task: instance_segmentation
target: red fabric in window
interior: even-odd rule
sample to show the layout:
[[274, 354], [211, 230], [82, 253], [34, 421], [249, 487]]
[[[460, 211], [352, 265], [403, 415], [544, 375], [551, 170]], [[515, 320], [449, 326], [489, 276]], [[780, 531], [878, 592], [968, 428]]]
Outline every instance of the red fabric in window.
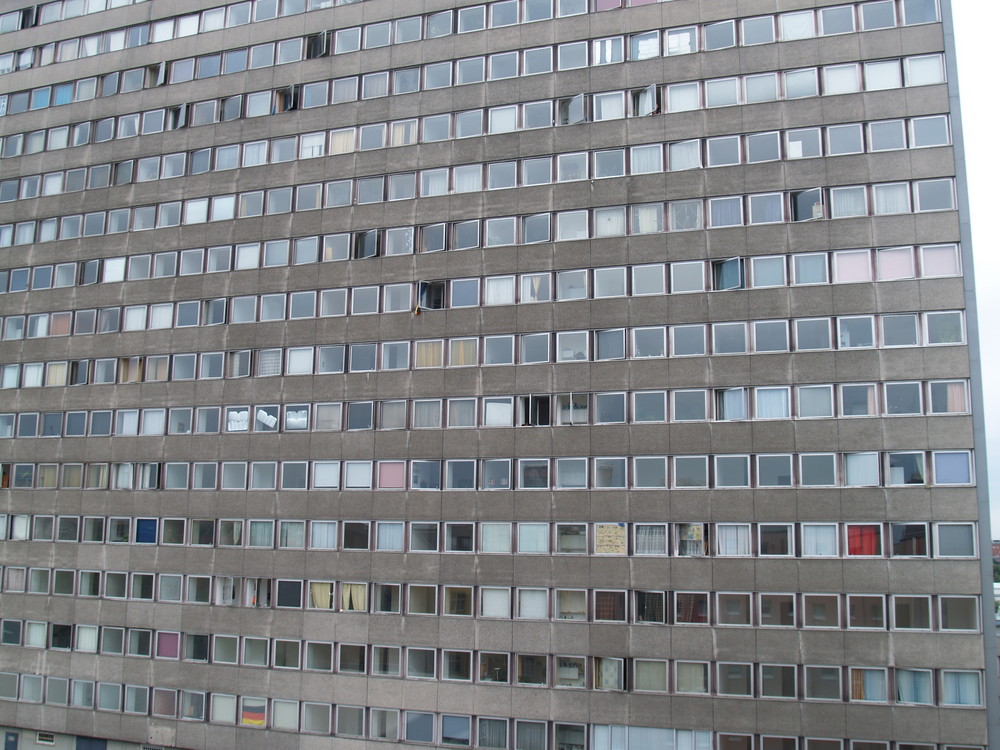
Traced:
[[850, 526], [848, 529], [848, 555], [871, 556], [880, 554], [879, 534], [877, 526]]

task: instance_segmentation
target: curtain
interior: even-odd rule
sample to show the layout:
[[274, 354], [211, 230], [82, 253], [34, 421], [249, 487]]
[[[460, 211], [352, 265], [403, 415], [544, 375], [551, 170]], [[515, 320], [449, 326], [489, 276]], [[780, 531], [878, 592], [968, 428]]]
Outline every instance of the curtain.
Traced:
[[666, 554], [666, 526], [661, 524], [654, 525], [638, 525], [635, 529], [635, 554], [648, 555], [661, 555]]
[[872, 525], [854, 525], [847, 528], [848, 539], [848, 555], [873, 556], [881, 553], [879, 527]]
[[733, 556], [750, 556], [750, 533], [748, 525], [736, 524], [717, 524], [717, 542], [720, 555]]
[[480, 616], [494, 618], [510, 618], [510, 605], [511, 601], [509, 589], [499, 588], [482, 588]]
[[824, 95], [830, 95], [859, 92], [860, 83], [856, 64], [843, 65], [828, 66], [823, 69], [824, 79]]
[[279, 547], [286, 548], [303, 548], [305, 545], [305, 524], [301, 522], [284, 521], [280, 523], [279, 538]]
[[478, 746], [484, 748], [507, 748], [509, 743], [508, 736], [508, 729], [507, 720], [503, 719], [486, 719], [482, 718], [478, 720]]
[[[386, 550], [403, 551], [403, 545], [404, 523], [380, 523], [377, 525], [376, 540], [376, 549], [381, 550]], [[402, 480], [399, 486], [402, 487]]]
[[480, 528], [481, 536], [481, 546], [480, 548], [482, 552], [510, 552], [510, 526], [506, 523], [483, 523]]
[[[678, 542], [678, 556], [703, 556], [705, 553], [705, 538], [703, 524], [680, 524], [677, 526]], [[678, 595], [680, 602], [680, 597], [686, 595]]]
[[750, 222], [754, 224], [774, 223], [778, 223], [782, 222], [784, 218], [783, 211], [783, 196], [779, 194], [751, 196], [750, 200]]
[[432, 170], [425, 170], [420, 173], [421, 179], [421, 196], [425, 197], [429, 196], [442, 195], [448, 192], [448, 169], [434, 169]]
[[484, 426], [511, 426], [513, 418], [513, 405], [511, 401], [506, 399], [487, 399], [484, 403]]
[[715, 227], [743, 225], [743, 212], [742, 199], [738, 197], [732, 198], [722, 198], [712, 199], [709, 201], [710, 211], [710, 226]]
[[670, 228], [675, 231], [682, 230], [701, 229], [703, 225], [703, 204], [701, 200], [689, 200], [687, 201], [674, 201], [669, 204], [670, 214]]
[[847, 282], [863, 282], [870, 281], [872, 277], [872, 271], [869, 253], [866, 249], [862, 251], [848, 251], [834, 253], [834, 265], [837, 281], [842, 283]]
[[317, 609], [333, 609], [333, 582], [310, 582], [310, 607]]
[[[669, 85], [667, 91], [669, 112], [678, 112], [694, 110], [700, 108], [700, 90], [698, 82], [692, 83]], [[668, 37], [668, 43], [670, 46], [670, 52], [674, 54], [674, 37]]]
[[655, 173], [663, 171], [663, 153], [662, 146], [658, 144], [654, 144], [646, 146], [638, 146], [632, 147], [630, 159], [631, 163], [631, 174], [639, 174]]
[[625, 621], [625, 594], [622, 592], [615, 592], [600, 591], [595, 592], [594, 611], [595, 620], [610, 621]]
[[595, 689], [614, 690], [621, 690], [623, 687], [623, 681], [622, 677], [623, 665], [622, 660], [613, 658], [601, 657], [595, 659], [596, 664], [595, 677]]
[[831, 210], [831, 218], [838, 218], [867, 215], [867, 211], [865, 191], [865, 187], [855, 187], [851, 188], [835, 188], [830, 190]]
[[870, 62], [865, 62], [865, 91], [880, 91], [884, 89], [897, 89], [904, 84], [899, 72], [899, 60], [885, 60], [884, 61]]
[[[417, 124], [416, 120], [405, 120], [392, 123], [391, 130], [391, 146], [401, 146], [416, 143], [417, 137]], [[353, 132], [350, 139], [353, 143]], [[333, 140], [333, 136], [331, 136], [331, 141]]]
[[524, 553], [544, 553], [548, 551], [548, 539], [549, 527], [547, 523], [521, 523], [518, 527], [518, 551]]
[[[587, 466], [586, 459], [557, 459], [556, 465], [557, 479], [557, 486], [560, 488], [586, 488], [587, 484]], [[569, 424], [572, 422], [560, 422], [564, 424]]]
[[956, 245], [942, 245], [940, 246], [926, 246], [921, 249], [921, 275], [926, 277], [955, 275], [959, 273], [959, 264]]
[[522, 619], [546, 619], [548, 616], [548, 594], [547, 590], [518, 590], [518, 617]]
[[896, 691], [896, 698], [898, 702], [903, 703], [932, 704], [931, 676], [930, 671], [902, 669], [897, 669], [895, 673]]
[[622, 236], [625, 234], [625, 211], [624, 207], [612, 207], [595, 209], [594, 220], [594, 228], [595, 236], [599, 237]]
[[783, 14], [779, 16], [781, 35], [782, 41], [810, 38], [814, 36], [815, 32], [815, 27], [813, 15], [813, 10], [803, 11]]
[[845, 455], [846, 486], [873, 486], [879, 484], [878, 453], [854, 453]]
[[908, 247], [877, 250], [878, 280], [888, 280], [912, 278], [916, 275], [913, 258], [913, 249]]
[[515, 298], [515, 277], [511, 276], [505, 277], [491, 277], [486, 279], [484, 305], [499, 305], [514, 304]]
[[638, 234], [654, 233], [662, 231], [662, 224], [663, 206], [659, 203], [654, 204], [638, 205], [632, 207], [632, 234]]
[[718, 419], [725, 420], [741, 420], [747, 418], [745, 388], [730, 388], [719, 391], [719, 410]]
[[942, 703], [946, 705], [981, 705], [980, 688], [980, 680], [979, 673], [973, 672], [957, 672], [943, 671], [942, 676], [943, 680], [942, 684], [943, 690]]
[[341, 583], [341, 611], [367, 611], [367, 584], [361, 583]]
[[607, 94], [595, 94], [593, 97], [593, 119], [597, 121], [617, 119], [625, 118], [624, 97], [623, 93], [609, 93]]
[[96, 653], [98, 644], [98, 628], [95, 626], [88, 626], [78, 625], [76, 629], [76, 651]]
[[678, 171], [699, 168], [702, 166], [701, 150], [701, 143], [698, 139], [688, 141], [673, 143], [668, 146], [669, 168], [670, 171]]
[[271, 547], [273, 544], [273, 522], [269, 521], [250, 521], [249, 547]]
[[480, 191], [482, 188], [482, 178], [481, 167], [475, 165], [471, 167], [456, 167], [454, 170], [454, 190], [458, 193]]
[[170, 328], [173, 321], [173, 305], [169, 303], [150, 305], [149, 329], [155, 329]]
[[851, 669], [851, 699], [863, 701], [886, 701], [886, 676], [884, 671], [880, 669]]
[[707, 692], [707, 673], [706, 664], [678, 662], [676, 665], [676, 691], [679, 693], [703, 693]]
[[415, 351], [415, 367], [420, 368], [437, 367], [441, 367], [443, 351], [443, 341], [420, 341], [416, 342]]
[[802, 552], [803, 556], [837, 556], [837, 526], [824, 524], [822, 525], [802, 525]]
[[874, 189], [875, 199], [875, 214], [893, 214], [908, 213], [910, 209], [909, 185], [904, 183], [876, 185]]
[[784, 388], [757, 388], [756, 393], [756, 415], [758, 419], [776, 419], [789, 417], [789, 391]]
[[[450, 366], [467, 366], [477, 364], [477, 339], [453, 339], [449, 343]], [[418, 342], [418, 353], [420, 344], [425, 342]], [[418, 357], [418, 367], [420, 366]], [[440, 363], [440, 354], [438, 360]]]

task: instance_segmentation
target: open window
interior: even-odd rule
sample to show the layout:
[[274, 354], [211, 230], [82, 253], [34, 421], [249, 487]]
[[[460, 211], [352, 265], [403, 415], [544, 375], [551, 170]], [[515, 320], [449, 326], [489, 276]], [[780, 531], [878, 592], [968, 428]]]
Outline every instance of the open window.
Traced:
[[551, 424], [551, 397], [547, 395], [528, 395], [519, 397], [519, 416], [520, 424], [524, 426], [547, 426]]
[[418, 304], [421, 310], [425, 309], [430, 310], [444, 309], [446, 297], [447, 282], [443, 281], [423, 281], [419, 283]]
[[712, 261], [712, 277], [714, 290], [729, 290], [746, 288], [744, 266], [742, 259], [737, 257], [724, 260]]
[[557, 106], [556, 125], [568, 125], [580, 123], [586, 121], [587, 117], [586, 106], [586, 96], [582, 93], [575, 96], [557, 100]]
[[296, 85], [280, 88], [275, 90], [274, 105], [274, 109], [273, 113], [277, 113], [294, 110], [298, 108], [300, 86]]
[[641, 89], [632, 90], [631, 95], [631, 100], [633, 116], [639, 117], [658, 113], [660, 111], [657, 86], [654, 84]]
[[306, 38], [306, 59], [314, 59], [330, 55], [330, 49], [331, 31], [324, 31], [319, 33], [311, 35]]
[[826, 213], [823, 201], [823, 191], [819, 188], [791, 193], [792, 220], [796, 222], [813, 220], [825, 218]]

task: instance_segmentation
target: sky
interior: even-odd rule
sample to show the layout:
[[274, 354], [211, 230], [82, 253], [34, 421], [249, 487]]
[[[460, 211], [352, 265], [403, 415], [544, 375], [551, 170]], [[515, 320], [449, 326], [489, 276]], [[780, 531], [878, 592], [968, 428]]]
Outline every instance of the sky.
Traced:
[[[952, 0], [952, 13], [954, 18], [962, 118], [967, 166], [978, 313], [981, 335], [982, 363], [987, 440], [987, 459], [992, 491], [992, 538], [1000, 538], [1000, 389], [995, 388], [997, 368], [1000, 364], [1000, 336], [991, 335], [1000, 321], [1000, 253], [993, 247], [989, 217], [1000, 210], [996, 180], [1000, 169], [996, 133], [1000, 125], [1000, 100], [997, 96], [997, 84], [991, 55], [984, 54], [996, 43], [995, 30], [1000, 24], [1000, 4], [989, 0]], [[981, 446], [977, 454], [977, 461], [985, 460]]]

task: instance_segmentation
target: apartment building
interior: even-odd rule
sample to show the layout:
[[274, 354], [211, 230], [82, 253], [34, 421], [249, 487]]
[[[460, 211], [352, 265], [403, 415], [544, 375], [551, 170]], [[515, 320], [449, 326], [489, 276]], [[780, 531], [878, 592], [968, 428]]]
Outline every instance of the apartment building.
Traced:
[[997, 656], [991, 609], [980, 373], [949, 0], [409, 0], [240, 0], [58, 0], [28, 7], [9, 0], [0, 14], [0, 712], [6, 748], [377, 748], [389, 744], [522, 750], [973, 750], [999, 746]]

